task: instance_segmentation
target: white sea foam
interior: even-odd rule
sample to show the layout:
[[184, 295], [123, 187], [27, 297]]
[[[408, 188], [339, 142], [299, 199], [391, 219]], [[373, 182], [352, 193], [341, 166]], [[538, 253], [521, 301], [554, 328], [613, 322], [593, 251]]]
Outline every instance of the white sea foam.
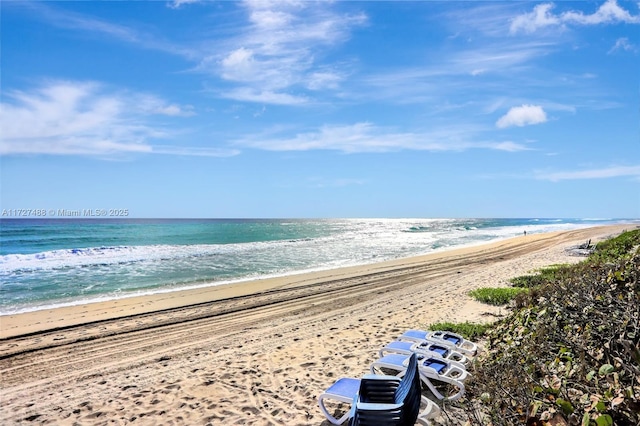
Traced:
[[[268, 222], [265, 226], [270, 231], [287, 228], [286, 237], [273, 241], [255, 241], [220, 244], [175, 244], [121, 245], [56, 249], [28, 254], [6, 254], [0, 257], [0, 280], [2, 287], [0, 314], [11, 313], [104, 300], [233, 282], [364, 264], [468, 246], [519, 236], [525, 231], [529, 234], [574, 229], [594, 225], [583, 221], [502, 219], [360, 219], [356, 220], [290, 221]], [[263, 225], [258, 222], [246, 225], [257, 227]]]

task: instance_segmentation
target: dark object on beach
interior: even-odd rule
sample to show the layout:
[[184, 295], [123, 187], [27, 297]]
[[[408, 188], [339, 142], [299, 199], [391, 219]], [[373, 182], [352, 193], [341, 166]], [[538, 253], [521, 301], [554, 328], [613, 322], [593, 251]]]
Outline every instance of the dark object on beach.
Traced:
[[588, 249], [592, 248], [591, 243], [591, 239], [589, 239], [586, 243], [579, 246], [577, 247], [580, 249]]
[[571, 247], [567, 249], [568, 252], [573, 255], [580, 256], [588, 256], [592, 254], [595, 249], [595, 245], [591, 245], [591, 239], [590, 239], [584, 243], [577, 246]]

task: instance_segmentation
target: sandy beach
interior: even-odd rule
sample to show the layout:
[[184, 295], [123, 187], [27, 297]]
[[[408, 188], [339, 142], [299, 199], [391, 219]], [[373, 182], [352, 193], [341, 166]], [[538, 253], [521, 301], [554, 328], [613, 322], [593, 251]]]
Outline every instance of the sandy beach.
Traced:
[[317, 396], [340, 376], [361, 377], [376, 358], [379, 348], [410, 328], [424, 328], [434, 321], [457, 321], [492, 322], [506, 313], [505, 308], [492, 307], [475, 302], [466, 294], [474, 288], [507, 286], [509, 279], [552, 264], [580, 262], [584, 258], [570, 254], [567, 249], [589, 240], [593, 243], [631, 229], [635, 225], [617, 225], [554, 233], [529, 235], [495, 243], [371, 265], [222, 286], [148, 296], [0, 317], [1, 425], [32, 424], [285, 425], [329, 425], [317, 406]]

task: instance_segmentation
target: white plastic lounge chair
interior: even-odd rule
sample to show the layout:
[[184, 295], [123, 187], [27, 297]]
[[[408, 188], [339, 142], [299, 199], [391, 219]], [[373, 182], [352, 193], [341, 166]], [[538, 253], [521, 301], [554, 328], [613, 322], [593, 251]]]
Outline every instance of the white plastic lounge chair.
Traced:
[[466, 366], [469, 362], [469, 358], [457, 351], [452, 349], [451, 346], [442, 345], [428, 340], [424, 340], [419, 342], [407, 341], [392, 341], [379, 350], [379, 356], [382, 357], [390, 353], [409, 355], [413, 352], [427, 356], [440, 357], [451, 361], [455, 361]]
[[356, 378], [350, 378], [346, 377], [339, 379], [334, 383], [318, 397], [318, 403], [321, 410], [325, 416], [332, 424], [339, 425], [343, 424], [350, 416], [351, 414], [350, 410], [346, 410], [343, 415], [339, 418], [334, 417], [334, 415], [330, 414], [329, 409], [325, 404], [325, 400], [334, 400], [340, 402], [352, 404], [359, 390], [361, 380]]
[[435, 331], [413, 330], [409, 330], [399, 336], [397, 340], [418, 342], [427, 340], [436, 343], [450, 347], [459, 352], [472, 357], [477, 354], [477, 344], [471, 341], [464, 339], [461, 335], [447, 331]]
[[[422, 381], [431, 391], [435, 397], [441, 400], [446, 399], [450, 401], [454, 401], [460, 398], [465, 392], [464, 381], [470, 376], [462, 364], [456, 362], [434, 357], [427, 357], [417, 354], [419, 371]], [[399, 354], [388, 354], [374, 362], [371, 366], [371, 372], [375, 374], [394, 374], [400, 376], [405, 374], [410, 356]], [[437, 388], [434, 381], [440, 384], [451, 385], [454, 393], [446, 395], [442, 394]]]
[[[377, 424], [386, 424], [389, 418], [399, 414], [395, 413], [398, 409], [394, 400], [393, 404], [376, 402], [371, 401], [391, 401], [391, 395], [395, 396], [395, 391], [403, 380], [396, 376], [369, 374], [360, 379], [352, 378], [343, 378], [339, 379], [318, 397], [318, 405], [325, 416], [332, 424], [340, 425], [356, 416], [356, 409], [360, 410], [360, 423], [365, 424], [366, 419], [377, 414], [379, 416]], [[427, 425], [427, 420], [440, 415], [440, 408], [432, 401], [421, 395], [420, 400], [420, 405], [425, 407], [418, 416], [418, 422]], [[330, 409], [333, 404], [327, 406], [326, 402], [331, 401], [352, 404], [351, 408], [345, 411], [343, 415], [339, 418], [330, 413]], [[407, 377], [403, 386], [407, 387], [407, 382], [412, 377]], [[382, 412], [386, 409], [387, 413], [374, 413], [375, 409]], [[384, 416], [389, 417], [385, 421]], [[416, 369], [417, 371], [417, 356], [416, 361]], [[416, 372], [418, 377], [420, 373]]]

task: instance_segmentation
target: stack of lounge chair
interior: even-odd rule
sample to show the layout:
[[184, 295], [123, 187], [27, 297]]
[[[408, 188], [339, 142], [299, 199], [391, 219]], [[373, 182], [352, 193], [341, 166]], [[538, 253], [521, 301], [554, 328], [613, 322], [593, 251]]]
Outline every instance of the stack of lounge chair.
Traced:
[[[319, 396], [318, 401], [321, 411], [331, 423], [338, 425], [348, 422], [349, 426], [360, 425], [398, 425], [408, 426], [416, 423], [427, 424], [427, 420], [437, 417], [440, 413], [440, 407], [422, 394], [423, 385], [436, 400], [456, 401], [465, 393], [464, 382], [469, 376], [466, 367], [470, 358], [477, 354], [477, 345], [455, 333], [443, 331], [408, 330], [392, 342], [383, 347], [379, 352], [380, 358], [370, 365], [371, 374], [367, 374], [361, 379], [344, 377], [338, 380]], [[328, 401], [351, 404], [351, 408], [339, 417], [334, 416], [327, 405]]]

